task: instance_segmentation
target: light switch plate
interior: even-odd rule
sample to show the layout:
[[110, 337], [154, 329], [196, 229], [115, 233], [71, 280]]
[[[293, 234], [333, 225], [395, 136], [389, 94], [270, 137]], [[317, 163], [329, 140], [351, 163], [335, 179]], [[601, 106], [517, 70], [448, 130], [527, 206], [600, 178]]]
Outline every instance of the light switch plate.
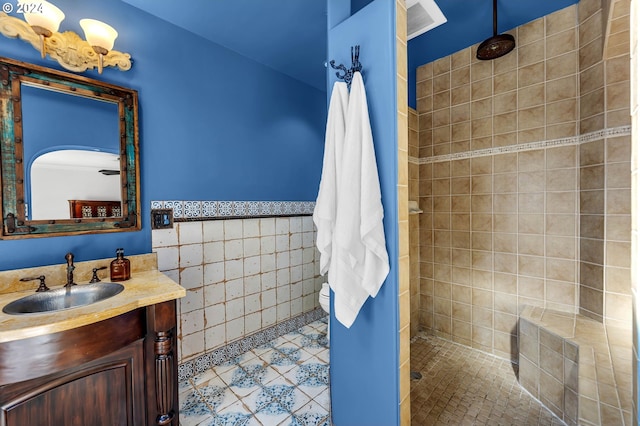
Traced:
[[173, 209], [151, 209], [151, 225], [152, 229], [168, 229], [173, 228]]

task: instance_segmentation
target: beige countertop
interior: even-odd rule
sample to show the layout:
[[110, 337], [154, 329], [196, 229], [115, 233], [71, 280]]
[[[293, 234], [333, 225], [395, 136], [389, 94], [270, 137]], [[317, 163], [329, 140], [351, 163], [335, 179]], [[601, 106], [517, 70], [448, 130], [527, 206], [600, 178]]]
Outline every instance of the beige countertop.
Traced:
[[[129, 256], [132, 271], [130, 280], [118, 282], [125, 287], [122, 292], [110, 298], [85, 306], [53, 312], [16, 315], [8, 315], [1, 311], [7, 304], [22, 297], [33, 294], [39, 282], [21, 283], [18, 278], [42, 275], [47, 276], [47, 285], [52, 289], [60, 287], [64, 282], [61, 277], [66, 275], [66, 265], [47, 266], [17, 270], [0, 272], [0, 343], [43, 335], [72, 329], [111, 318], [138, 308], [180, 298], [186, 295], [185, 289], [157, 269], [156, 254], [152, 253], [147, 255]], [[74, 281], [81, 285], [85, 284], [90, 280], [92, 268], [108, 265], [111, 259], [75, 263]], [[100, 277], [103, 282], [110, 282], [108, 271], [101, 271]]]

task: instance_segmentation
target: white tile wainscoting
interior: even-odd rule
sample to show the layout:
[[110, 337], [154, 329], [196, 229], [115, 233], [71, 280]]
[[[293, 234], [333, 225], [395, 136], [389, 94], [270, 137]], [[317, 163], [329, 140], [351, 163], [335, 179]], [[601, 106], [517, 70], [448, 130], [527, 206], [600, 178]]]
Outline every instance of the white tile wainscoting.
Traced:
[[[315, 231], [312, 218], [309, 214], [313, 203], [293, 203], [286, 212], [300, 216], [273, 216], [223, 219], [219, 216], [206, 220], [196, 217], [181, 222], [177, 217], [172, 229], [152, 230], [152, 250], [157, 253], [159, 269], [186, 288], [188, 295], [177, 303], [180, 317], [178, 338], [179, 362], [184, 363], [251, 335], [319, 308], [318, 295], [323, 280], [318, 271], [319, 255], [315, 246]], [[152, 208], [167, 208], [169, 202], [152, 202]], [[295, 205], [303, 207], [305, 211], [296, 210]]]

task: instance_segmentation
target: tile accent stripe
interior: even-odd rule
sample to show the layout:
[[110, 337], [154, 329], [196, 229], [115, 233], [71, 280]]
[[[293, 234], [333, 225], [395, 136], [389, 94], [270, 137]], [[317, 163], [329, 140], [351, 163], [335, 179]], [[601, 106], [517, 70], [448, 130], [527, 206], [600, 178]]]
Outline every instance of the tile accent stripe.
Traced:
[[471, 158], [501, 154], [534, 150], [563, 146], [579, 144], [599, 140], [605, 138], [631, 135], [631, 126], [622, 126], [618, 127], [605, 129], [578, 136], [520, 144], [476, 150], [423, 158], [409, 157], [409, 162], [415, 164], [428, 164], [453, 160]]
[[253, 217], [286, 216], [312, 215], [315, 205], [315, 201], [186, 201], [170, 200], [168, 201], [151, 201], [151, 209], [173, 209], [174, 220], [179, 221], [203, 220], [212, 219], [250, 218]]
[[183, 363], [178, 366], [178, 380], [181, 381], [188, 379], [212, 367], [217, 366], [248, 351], [260, 346], [283, 335], [291, 332], [320, 319], [327, 315], [320, 307], [313, 310], [281, 322], [223, 346], [189, 361]]

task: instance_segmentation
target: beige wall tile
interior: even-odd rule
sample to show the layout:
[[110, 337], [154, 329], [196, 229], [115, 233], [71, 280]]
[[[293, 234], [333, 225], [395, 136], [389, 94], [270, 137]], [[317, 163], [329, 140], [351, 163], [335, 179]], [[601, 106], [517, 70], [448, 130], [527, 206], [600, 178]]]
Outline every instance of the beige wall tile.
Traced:
[[545, 269], [545, 261], [544, 257], [522, 255], [518, 255], [518, 270], [520, 275], [531, 277], [543, 278]]
[[518, 227], [518, 231], [522, 233], [535, 234], [540, 234], [544, 233], [544, 214], [520, 214], [517, 219]]
[[578, 22], [581, 23], [583, 22], [591, 16], [599, 11], [601, 7], [601, 0], [581, 0], [578, 4]]
[[545, 103], [545, 85], [542, 83], [528, 86], [522, 88], [517, 91], [518, 101], [518, 109], [541, 105]]
[[539, 106], [526, 109], [522, 109], [518, 111], [518, 129], [526, 129], [539, 128], [545, 124], [545, 106]]
[[[520, 45], [517, 50], [518, 62], [518, 66], [520, 67], [535, 63], [537, 62], [544, 61], [545, 57], [545, 40], [541, 38], [529, 44], [524, 45]], [[543, 22], [542, 19], [538, 21]], [[545, 27], [542, 24], [541, 27]]]
[[494, 115], [493, 120], [493, 132], [497, 134], [512, 132], [516, 131], [518, 122], [517, 119], [517, 114], [514, 110], [513, 112], [506, 112], [508, 113]]
[[577, 219], [574, 215], [550, 214], [546, 218], [545, 229], [545, 233], [548, 235], [573, 236], [577, 235]]
[[602, 39], [603, 38], [599, 37], [585, 45], [581, 45], [579, 52], [579, 69], [584, 70], [590, 67], [599, 62], [602, 58], [602, 54], [603, 44]]
[[630, 102], [630, 87], [628, 81], [622, 81], [624, 82], [617, 83], [607, 84], [606, 89], [606, 110], [627, 109]]
[[450, 94], [451, 94], [451, 105], [458, 105], [470, 102], [471, 98], [471, 84], [466, 84], [464, 85], [452, 87]]
[[466, 67], [459, 68], [451, 71], [450, 76], [450, 83], [451, 87], [456, 87], [471, 83], [470, 70], [470, 66], [464, 66]]
[[431, 78], [425, 79], [427, 80], [420, 81], [416, 83], [416, 98], [418, 99], [433, 95], [433, 79]]
[[471, 100], [478, 100], [490, 97], [493, 93], [493, 81], [491, 78], [487, 78], [487, 79], [475, 81], [471, 84]]
[[545, 178], [546, 178], [546, 190], [551, 191], [556, 191], [577, 190], [577, 174], [576, 169], [555, 169], [547, 171]]
[[526, 214], [539, 213], [544, 213], [544, 198], [545, 194], [542, 192], [534, 192], [530, 193], [524, 193], [518, 194], [518, 211]]
[[577, 49], [577, 34], [576, 29], [572, 28], [567, 30], [547, 37], [545, 41], [546, 43], [546, 56], [549, 58], [561, 55]]
[[528, 277], [520, 275], [518, 279], [518, 283], [519, 295], [520, 296], [530, 299], [544, 299], [544, 294], [545, 290], [544, 285], [544, 280], [540, 278], [532, 277]]
[[606, 231], [607, 239], [611, 241], [630, 241], [631, 233], [631, 219], [630, 215], [608, 215], [606, 219]]
[[567, 30], [575, 28], [577, 25], [577, 7], [573, 5], [553, 13], [545, 17], [546, 29], [546, 35], [549, 36]]
[[580, 189], [584, 191], [585, 190], [604, 189], [605, 174], [605, 170], [604, 165], [595, 165], [593, 166], [586, 166], [580, 168]]
[[483, 100], [473, 100], [471, 103], [471, 119], [477, 119], [489, 116], [493, 113], [492, 106], [492, 98], [488, 98]]
[[580, 123], [580, 128], [579, 132], [582, 134], [594, 132], [600, 130], [604, 128], [605, 118], [605, 114], [604, 113], [586, 118], [581, 118]]
[[521, 45], [525, 45], [539, 41], [543, 39], [545, 34], [544, 18], [539, 18], [517, 28], [517, 37], [518, 41]]
[[582, 47], [597, 39], [602, 37], [602, 15], [601, 11], [598, 11], [580, 23], [579, 28], [579, 34], [580, 46]]
[[580, 165], [583, 166], [598, 164], [604, 163], [604, 153], [605, 155], [604, 144], [602, 140], [598, 141], [583, 143], [580, 146], [579, 157], [580, 155]]
[[522, 193], [539, 192], [544, 191], [545, 187], [545, 175], [542, 171], [540, 172], [523, 172], [518, 174], [518, 191]]
[[470, 67], [470, 73], [471, 81], [474, 82], [488, 78], [492, 76], [493, 72], [493, 66], [492, 61], [477, 61], [472, 63]]
[[493, 230], [496, 232], [506, 232], [510, 233], [518, 231], [518, 220], [517, 215], [513, 214], [506, 214], [496, 213], [493, 217]]
[[513, 145], [517, 144], [518, 136], [517, 132], [507, 132], [509, 133], [497, 134], [493, 135], [493, 147], [499, 147]]
[[454, 70], [465, 66], [469, 66], [471, 62], [471, 53], [472, 53], [470, 48], [466, 48], [459, 51], [451, 55], [451, 69]]
[[450, 123], [450, 110], [449, 108], [445, 108], [443, 109], [439, 109], [434, 111], [433, 114], [433, 125], [435, 128], [447, 125], [451, 124]]
[[627, 126], [630, 124], [630, 111], [628, 107], [619, 110], [613, 111], [607, 111], [605, 115], [606, 115], [606, 122], [608, 127], [612, 127]]
[[533, 142], [538, 142], [544, 140], [546, 131], [545, 127], [539, 127], [535, 128], [524, 130], [518, 132], [518, 143], [521, 144]]
[[552, 102], [569, 99], [575, 99], [577, 95], [577, 77], [575, 74], [555, 80], [547, 81], [545, 89], [546, 89], [546, 102]]
[[492, 61], [483, 61], [486, 62], [493, 62], [493, 74], [500, 74], [509, 71], [515, 70], [518, 66], [518, 54], [508, 54], [510, 55], [505, 55]]
[[448, 73], [441, 74], [433, 77], [433, 90], [434, 94], [447, 90], [451, 89], [451, 74], [447, 72]]
[[612, 84], [630, 80], [630, 71], [629, 62], [630, 60], [628, 55], [624, 55], [617, 58], [610, 59], [604, 62], [604, 66], [606, 67], [606, 84]]
[[517, 70], [518, 76], [518, 87], [524, 87], [544, 82], [544, 76], [545, 62], [540, 62], [538, 63], [532, 64], [525, 67], [522, 67]]
[[565, 100], [546, 104], [546, 123], [549, 125], [566, 122], [575, 122], [578, 118], [578, 105], [576, 99]]
[[607, 176], [606, 185], [607, 188], [631, 188], [631, 183], [630, 166], [628, 162], [623, 162], [621, 163], [617, 163], [607, 164], [606, 169], [606, 178]]
[[538, 235], [528, 234], [520, 234], [517, 243], [517, 251], [519, 254], [539, 256], [543, 256], [545, 253], [545, 239], [542, 234]]
[[512, 172], [517, 171], [518, 163], [518, 154], [512, 153], [501, 155], [493, 157], [494, 163], [494, 173]]
[[628, 189], [611, 189], [607, 190], [606, 211], [607, 214], [631, 214], [631, 191]]
[[433, 63], [428, 63], [417, 68], [416, 75], [416, 80], [419, 82], [433, 77]]
[[499, 94], [508, 92], [514, 90], [518, 87], [518, 73], [514, 70], [503, 73], [495, 75], [493, 79], [493, 88], [494, 94]]
[[436, 93], [433, 96], [433, 109], [435, 115], [435, 111], [444, 108], [449, 108], [451, 104], [451, 97], [450, 90], [447, 90]]
[[518, 91], [513, 91], [505, 93], [494, 96], [494, 114], [500, 114], [508, 112], [516, 111], [518, 104]]
[[[470, 141], [471, 135], [471, 121], [466, 121], [462, 122], [454, 123], [451, 129], [451, 141]], [[464, 114], [464, 110], [463, 112], [458, 111], [458, 113]], [[452, 116], [452, 122], [456, 118]]]
[[580, 75], [580, 93], [585, 94], [601, 88], [604, 87], [605, 82], [604, 71], [604, 62], [599, 62], [599, 63], [585, 70], [581, 70]]
[[546, 80], [552, 80], [575, 74], [578, 70], [577, 63], [578, 65], [577, 58], [578, 56], [576, 52], [571, 52], [549, 59], [545, 62], [546, 72]]
[[550, 125], [546, 126], [546, 131], [548, 141], [549, 140], [559, 139], [568, 137], [572, 137], [578, 135], [578, 128], [577, 123], [572, 122], [568, 123], [564, 123], [556, 125]]
[[448, 56], [437, 60], [433, 62], [433, 75], [436, 76], [440, 75], [447, 72], [451, 70], [451, 63], [450, 56]]

